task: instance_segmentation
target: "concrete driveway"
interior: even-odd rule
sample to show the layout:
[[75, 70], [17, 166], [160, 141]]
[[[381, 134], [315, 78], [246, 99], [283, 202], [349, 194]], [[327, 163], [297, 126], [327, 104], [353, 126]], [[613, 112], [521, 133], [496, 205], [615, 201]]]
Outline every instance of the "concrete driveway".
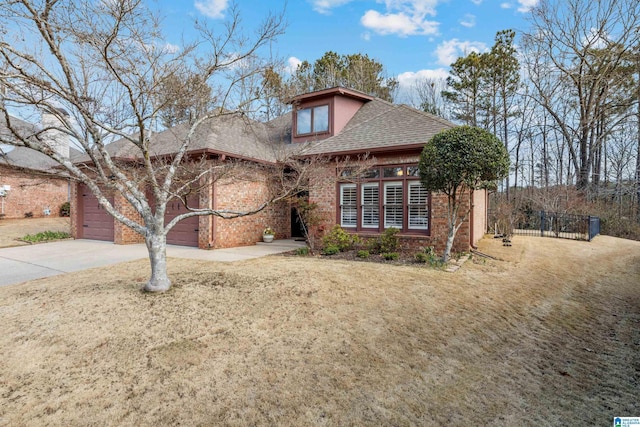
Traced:
[[[67, 240], [63, 241], [33, 245], [0, 249], [0, 286], [14, 284], [36, 279], [139, 259], [147, 258], [148, 254], [144, 244], [126, 245], [117, 245], [107, 242], [88, 240]], [[305, 246], [304, 242], [300, 242], [292, 240], [277, 240], [270, 244], [260, 243], [254, 246], [249, 246], [225, 249], [207, 250], [201, 250], [196, 248], [168, 245], [167, 253], [168, 257], [227, 262], [237, 261], [290, 251]]]

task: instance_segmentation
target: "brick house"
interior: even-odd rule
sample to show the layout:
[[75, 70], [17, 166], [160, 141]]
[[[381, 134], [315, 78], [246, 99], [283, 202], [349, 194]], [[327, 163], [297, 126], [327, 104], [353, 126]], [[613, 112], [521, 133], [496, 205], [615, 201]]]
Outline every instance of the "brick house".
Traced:
[[[422, 148], [434, 135], [455, 125], [443, 119], [403, 105], [396, 105], [349, 89], [333, 88], [295, 97], [292, 101], [294, 105], [292, 142], [315, 141], [306, 154], [313, 155], [324, 155], [338, 158], [351, 157], [367, 154], [373, 158], [375, 164], [357, 180], [350, 177], [348, 171], [337, 171], [328, 166], [324, 172], [325, 179], [310, 189], [310, 200], [317, 202], [327, 225], [339, 224], [345, 229], [363, 236], [376, 236], [391, 226], [400, 229], [401, 242], [407, 248], [414, 249], [434, 245], [439, 252], [444, 249], [447, 236], [447, 197], [442, 194], [430, 194], [420, 185], [417, 166]], [[487, 225], [487, 192], [482, 190], [473, 192], [465, 202], [467, 208], [473, 207], [469, 219], [461, 227], [456, 236], [454, 250], [462, 251], [474, 246], [485, 233]]]
[[[188, 205], [218, 209], [239, 210], [255, 204], [267, 188], [268, 166], [275, 164], [282, 153], [297, 150], [305, 156], [321, 156], [339, 160], [368, 154], [373, 165], [362, 175], [354, 178], [348, 169], [338, 169], [335, 162], [328, 162], [316, 171], [308, 191], [309, 201], [317, 203], [325, 230], [338, 223], [348, 231], [367, 236], [377, 236], [389, 227], [399, 228], [402, 244], [411, 248], [433, 246], [442, 251], [446, 241], [446, 195], [430, 194], [420, 185], [417, 168], [420, 152], [431, 137], [441, 131], [455, 126], [450, 122], [404, 105], [397, 105], [346, 88], [332, 88], [297, 96], [291, 100], [292, 112], [267, 123], [253, 121], [240, 114], [227, 114], [204, 123], [197, 132], [189, 153], [213, 161], [234, 160], [244, 162], [247, 172], [245, 178], [229, 177], [199, 189]], [[208, 216], [192, 217], [180, 223], [167, 236], [168, 243], [206, 248], [218, 248], [254, 244], [261, 239], [262, 230], [267, 226], [274, 228], [279, 239], [300, 236], [293, 209], [289, 203], [280, 202], [255, 215], [229, 220]], [[142, 238], [108, 215], [99, 205], [96, 198], [80, 183], [71, 186], [71, 224], [74, 237], [107, 240], [122, 244], [142, 242]], [[469, 220], [459, 229], [454, 246], [454, 250], [467, 250], [483, 236], [486, 229], [487, 196], [485, 191], [474, 191], [465, 202], [473, 208]], [[187, 126], [180, 125], [153, 136], [153, 146], [158, 157], [169, 156], [176, 150], [178, 141], [186, 134]], [[135, 160], [135, 151], [130, 143], [120, 140], [107, 146], [113, 158]], [[115, 194], [111, 196], [115, 207], [134, 219], [138, 216], [121, 196]], [[182, 203], [176, 201], [169, 206], [168, 219], [186, 210]]]
[[[56, 162], [44, 155], [24, 147], [15, 147], [9, 152], [0, 151], [0, 215], [4, 218], [22, 218], [29, 213], [34, 217], [59, 216], [60, 208], [63, 203], [69, 201], [70, 185], [67, 179], [57, 177], [50, 175], [56, 172]], [[31, 133], [37, 130], [35, 126], [19, 119], [11, 118], [12, 125]], [[0, 132], [8, 132], [4, 119], [0, 117]], [[66, 151], [69, 156], [69, 147], [67, 143]]]

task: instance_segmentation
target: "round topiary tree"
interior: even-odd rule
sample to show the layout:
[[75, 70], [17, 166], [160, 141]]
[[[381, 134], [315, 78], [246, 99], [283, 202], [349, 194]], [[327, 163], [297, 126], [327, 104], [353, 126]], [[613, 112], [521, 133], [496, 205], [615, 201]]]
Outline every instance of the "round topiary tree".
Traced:
[[496, 181], [502, 179], [508, 174], [509, 166], [509, 156], [502, 142], [490, 132], [479, 128], [467, 126], [462, 126], [443, 131], [433, 137], [424, 148], [420, 156], [419, 171], [421, 180], [426, 189], [433, 192], [442, 192], [448, 196], [448, 236], [442, 261], [448, 261], [456, 233], [462, 224], [467, 218], [473, 206], [470, 201], [468, 209], [461, 210], [463, 195], [475, 189], [485, 188]]

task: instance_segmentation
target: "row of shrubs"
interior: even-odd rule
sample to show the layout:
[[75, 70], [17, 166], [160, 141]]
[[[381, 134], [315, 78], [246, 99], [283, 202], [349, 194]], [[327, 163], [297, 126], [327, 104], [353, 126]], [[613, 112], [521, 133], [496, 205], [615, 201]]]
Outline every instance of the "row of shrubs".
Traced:
[[[70, 215], [70, 202], [65, 202], [60, 206], [59, 211], [59, 216], [62, 217], [69, 217]], [[34, 215], [33, 211], [29, 211], [24, 213], [24, 218], [32, 218], [35, 216]], [[4, 218], [5, 214], [0, 214], [0, 219]]]
[[[344, 252], [355, 250], [358, 258], [366, 259], [373, 255], [379, 255], [386, 260], [396, 260], [400, 258], [400, 241], [398, 235], [400, 230], [392, 227], [385, 230], [380, 236], [364, 239], [357, 235], [350, 234], [343, 229], [340, 225], [336, 225], [322, 239], [322, 249], [321, 253], [324, 255], [333, 255]], [[437, 256], [433, 247], [428, 247], [413, 255], [416, 262], [429, 264], [434, 266], [438, 266], [442, 265], [441, 259]]]

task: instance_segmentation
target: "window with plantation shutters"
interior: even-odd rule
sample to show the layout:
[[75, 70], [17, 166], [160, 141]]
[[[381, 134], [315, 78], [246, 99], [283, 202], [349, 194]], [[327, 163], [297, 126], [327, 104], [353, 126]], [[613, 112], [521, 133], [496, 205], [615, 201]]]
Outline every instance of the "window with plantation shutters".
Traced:
[[368, 183], [366, 184], [362, 184], [362, 228], [379, 228], [379, 187], [378, 183]]
[[403, 227], [403, 182], [386, 182], [384, 185], [384, 227], [387, 228], [394, 227], [400, 229]]
[[355, 184], [342, 184], [340, 187], [340, 198], [341, 220], [341, 227], [357, 227], [357, 189]]
[[336, 170], [338, 177], [343, 180], [338, 186], [337, 203], [339, 207], [336, 213], [336, 221], [342, 226], [356, 232], [373, 233], [380, 233], [389, 228], [397, 228], [403, 233], [421, 235], [430, 235], [430, 193], [420, 184], [417, 165], [413, 164], [401, 165], [385, 164], [371, 168], [363, 172], [355, 172], [355, 170]]
[[425, 230], [429, 228], [428, 201], [428, 191], [422, 186], [420, 182], [410, 182], [408, 185], [409, 192], [408, 197], [408, 228], [411, 229]]

